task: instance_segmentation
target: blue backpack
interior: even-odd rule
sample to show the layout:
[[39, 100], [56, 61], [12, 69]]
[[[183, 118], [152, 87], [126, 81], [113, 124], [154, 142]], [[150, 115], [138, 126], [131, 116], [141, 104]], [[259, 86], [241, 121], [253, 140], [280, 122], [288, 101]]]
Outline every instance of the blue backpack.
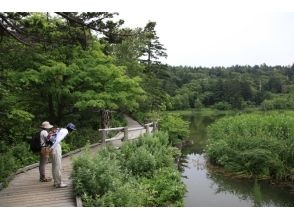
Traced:
[[50, 147], [53, 146], [56, 141], [57, 135], [60, 129], [58, 128], [59, 129], [55, 129], [51, 131], [50, 131], [47, 137], [46, 145]]

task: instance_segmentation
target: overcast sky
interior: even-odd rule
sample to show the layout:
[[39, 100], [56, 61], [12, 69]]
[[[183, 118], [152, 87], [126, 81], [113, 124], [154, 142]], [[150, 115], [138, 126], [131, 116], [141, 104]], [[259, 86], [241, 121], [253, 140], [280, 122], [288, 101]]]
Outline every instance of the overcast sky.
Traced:
[[[120, 12], [119, 18], [125, 20], [125, 26], [134, 27], [144, 27], [148, 21], [155, 21], [157, 24], [156, 29], [160, 42], [167, 48], [168, 58], [162, 61], [167, 64], [174, 65], [202, 66], [209, 67], [213, 66], [252, 65], [265, 63], [268, 65], [292, 65], [294, 62], [294, 0], [189, 0], [96, 0], [70, 1], [50, 0], [40, 5], [41, 0], [27, 0], [21, 6], [18, 0], [1, 0], [1, 2], [12, 4], [16, 11], [101, 11]], [[18, 4], [14, 4], [13, 1], [18, 1]]]
[[207, 66], [229, 66], [238, 64], [241, 65], [252, 65], [265, 63], [268, 65], [292, 65], [294, 62], [294, 12], [232, 12], [228, 11], [224, 12], [220, 11], [215, 12], [206, 11], [195, 13], [178, 13], [168, 12], [162, 13], [158, 12], [148, 13], [127, 13], [121, 12], [120, 17], [125, 20], [125, 26], [139, 26], [143, 27], [149, 20], [157, 22], [156, 30], [162, 44], [167, 48], [168, 58], [162, 61], [172, 65]]

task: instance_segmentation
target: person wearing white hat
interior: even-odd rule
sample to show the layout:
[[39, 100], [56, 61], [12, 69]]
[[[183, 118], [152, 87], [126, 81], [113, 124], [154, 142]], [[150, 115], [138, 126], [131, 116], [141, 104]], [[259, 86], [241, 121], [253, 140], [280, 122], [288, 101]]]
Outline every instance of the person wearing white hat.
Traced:
[[[40, 177], [40, 181], [43, 182], [48, 182], [52, 180], [52, 178], [48, 177], [46, 177], [45, 172], [46, 165], [48, 162], [48, 156], [42, 153], [42, 151], [41, 149], [40, 156], [39, 169]], [[44, 121], [40, 126], [42, 130], [40, 133], [40, 144], [42, 148], [46, 147], [47, 138], [48, 134], [48, 132], [52, 127], [53, 129], [53, 125], [51, 125], [48, 121]]]

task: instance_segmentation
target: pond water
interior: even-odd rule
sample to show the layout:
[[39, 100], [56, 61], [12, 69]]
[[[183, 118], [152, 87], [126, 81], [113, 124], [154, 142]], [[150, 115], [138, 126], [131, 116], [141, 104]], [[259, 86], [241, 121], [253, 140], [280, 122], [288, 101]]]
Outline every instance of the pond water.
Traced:
[[180, 160], [180, 168], [182, 172], [183, 180], [187, 187], [187, 192], [185, 198], [185, 207], [239, 207], [266, 206], [275, 207], [294, 206], [294, 195], [289, 188], [277, 186], [269, 183], [266, 181], [259, 181], [244, 179], [238, 179], [225, 176], [208, 168], [204, 150], [207, 140], [207, 126], [219, 118], [225, 116], [220, 114], [204, 115], [200, 113], [192, 113], [191, 116], [185, 116], [186, 120], [190, 121], [191, 138], [194, 143], [190, 145], [183, 147], [182, 152], [182, 156]]

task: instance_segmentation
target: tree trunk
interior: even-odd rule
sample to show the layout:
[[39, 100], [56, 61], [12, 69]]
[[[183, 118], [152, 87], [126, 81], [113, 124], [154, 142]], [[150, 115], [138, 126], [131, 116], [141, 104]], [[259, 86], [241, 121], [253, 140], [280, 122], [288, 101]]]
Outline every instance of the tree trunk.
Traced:
[[101, 123], [100, 125], [101, 129], [109, 128], [110, 126], [111, 118], [111, 114], [110, 110], [103, 110], [99, 111], [101, 112]]
[[150, 71], [151, 61], [151, 52], [152, 54], [151, 47], [151, 43], [149, 43], [148, 47], [148, 51], [147, 54], [148, 52], [148, 57], [147, 61], [148, 71]]

